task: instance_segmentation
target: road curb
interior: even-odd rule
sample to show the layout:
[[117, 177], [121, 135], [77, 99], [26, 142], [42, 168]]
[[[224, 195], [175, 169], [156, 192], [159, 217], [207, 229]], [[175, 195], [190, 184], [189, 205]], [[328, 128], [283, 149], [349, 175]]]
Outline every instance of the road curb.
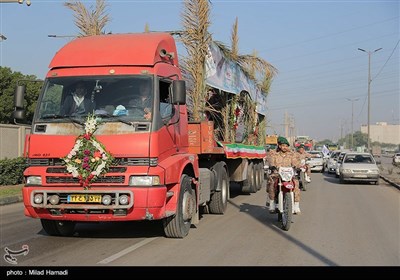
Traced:
[[395, 183], [389, 179], [381, 175], [380, 174], [380, 178], [381, 178], [388, 183], [393, 186], [400, 190], [400, 185]]
[[22, 195], [18, 195], [14, 196], [10, 196], [2, 197], [0, 199], [0, 206], [5, 205], [21, 202], [23, 201], [23, 199]]

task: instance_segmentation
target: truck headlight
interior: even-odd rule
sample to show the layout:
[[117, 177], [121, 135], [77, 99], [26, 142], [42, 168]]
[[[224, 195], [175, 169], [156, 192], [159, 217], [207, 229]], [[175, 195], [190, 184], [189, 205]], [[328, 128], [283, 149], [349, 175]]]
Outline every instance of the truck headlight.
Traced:
[[29, 185], [42, 185], [42, 181], [41, 176], [28, 176], [26, 179], [26, 184]]
[[160, 184], [160, 180], [158, 176], [131, 176], [129, 179], [129, 185], [132, 186], [149, 186], [158, 185]]
[[351, 169], [344, 169], [343, 168], [342, 173], [353, 173]]

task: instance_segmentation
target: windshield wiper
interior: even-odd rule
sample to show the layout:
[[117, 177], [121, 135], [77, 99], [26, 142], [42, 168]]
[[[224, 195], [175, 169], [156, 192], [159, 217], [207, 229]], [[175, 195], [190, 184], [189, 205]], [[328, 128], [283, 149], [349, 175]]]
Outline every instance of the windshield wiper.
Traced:
[[133, 126], [133, 123], [122, 119], [117, 116], [112, 115], [108, 113], [95, 113], [95, 116], [103, 118], [106, 118], [118, 121], [119, 122], [126, 124], [130, 126]]
[[85, 124], [83, 122], [70, 116], [61, 115], [57, 114], [47, 114], [43, 116], [42, 115], [41, 119], [66, 119], [74, 123], [78, 124], [82, 126]]

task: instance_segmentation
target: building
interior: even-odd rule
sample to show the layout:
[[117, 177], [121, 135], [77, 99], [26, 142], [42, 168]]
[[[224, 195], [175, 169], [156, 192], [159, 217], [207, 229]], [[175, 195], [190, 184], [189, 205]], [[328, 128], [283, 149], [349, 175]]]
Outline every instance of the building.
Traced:
[[[376, 141], [381, 143], [394, 144], [399, 145], [400, 143], [400, 125], [388, 124], [385, 122], [378, 122], [374, 125], [370, 124], [370, 136], [371, 142], [375, 142]], [[369, 134], [368, 133], [368, 126], [366, 125], [362, 125], [361, 128], [361, 133]]]

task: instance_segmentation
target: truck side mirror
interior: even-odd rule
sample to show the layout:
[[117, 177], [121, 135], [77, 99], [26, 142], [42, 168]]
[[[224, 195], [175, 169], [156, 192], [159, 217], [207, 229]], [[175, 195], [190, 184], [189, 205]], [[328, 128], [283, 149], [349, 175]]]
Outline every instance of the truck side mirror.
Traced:
[[15, 110], [12, 112], [11, 117], [12, 118], [18, 120], [24, 120], [26, 116], [25, 114], [24, 103], [25, 85], [17, 85], [14, 95], [14, 104]]
[[173, 104], [183, 105], [186, 104], [186, 90], [185, 81], [183, 80], [174, 80], [172, 86], [173, 86], [172, 103]]
[[20, 109], [24, 108], [24, 99], [25, 89], [26, 89], [25, 85], [17, 85], [14, 96], [14, 107]]

